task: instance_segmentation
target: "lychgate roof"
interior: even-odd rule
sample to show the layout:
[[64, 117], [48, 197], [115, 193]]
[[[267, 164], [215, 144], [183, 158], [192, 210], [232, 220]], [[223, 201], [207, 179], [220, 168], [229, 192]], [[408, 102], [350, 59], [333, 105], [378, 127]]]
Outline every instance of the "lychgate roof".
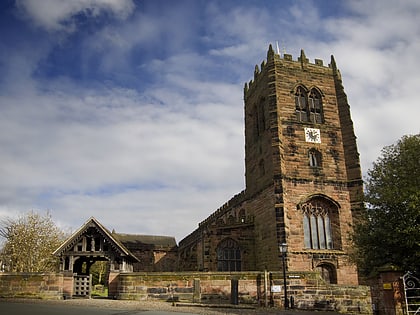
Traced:
[[123, 245], [118, 238], [114, 237], [115, 236], [98, 221], [93, 217], [91, 217], [76, 231], [57, 249], [52, 253], [57, 256], [60, 256], [67, 252], [71, 250], [88, 231], [88, 230], [93, 228], [108, 241], [113, 250], [117, 252], [122, 256], [134, 259], [135, 261], [139, 261], [137, 257], [133, 254]]

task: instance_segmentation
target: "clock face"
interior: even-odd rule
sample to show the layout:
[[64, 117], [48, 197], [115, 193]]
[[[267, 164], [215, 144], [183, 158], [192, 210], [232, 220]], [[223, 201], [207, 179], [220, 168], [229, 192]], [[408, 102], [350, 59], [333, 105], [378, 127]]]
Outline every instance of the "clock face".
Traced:
[[319, 129], [311, 128], [306, 128], [304, 129], [305, 133], [305, 138], [306, 142], [317, 143], [321, 143], [320, 131]]

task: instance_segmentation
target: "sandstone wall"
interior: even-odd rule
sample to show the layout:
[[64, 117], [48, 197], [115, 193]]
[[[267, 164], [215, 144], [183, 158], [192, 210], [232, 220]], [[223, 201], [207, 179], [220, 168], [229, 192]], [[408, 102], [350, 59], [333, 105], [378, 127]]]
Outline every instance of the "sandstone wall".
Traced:
[[48, 273], [0, 273], [0, 297], [5, 298], [14, 298], [19, 297], [47, 299], [61, 299], [63, 296], [63, 289], [64, 283], [62, 274]]
[[[257, 306], [264, 306], [267, 301], [270, 306], [283, 307], [283, 292], [273, 293], [270, 289], [272, 285], [283, 285], [282, 272], [271, 272], [265, 277], [263, 272], [236, 272], [228, 273], [218, 272], [204, 273], [184, 272], [182, 273], [122, 273], [118, 275], [118, 289], [115, 296], [119, 299], [128, 299], [135, 300], [158, 299], [179, 302], [197, 302], [207, 304], [227, 304], [232, 302], [231, 287], [232, 281], [238, 280], [238, 298], [239, 304], [249, 304]], [[306, 310], [333, 310], [348, 314], [354, 313], [361, 314], [372, 314], [370, 290], [367, 286], [345, 286], [325, 284], [316, 273], [303, 272], [288, 274], [287, 285], [289, 297], [293, 296], [295, 308]], [[265, 287], [269, 288], [266, 295]]]
[[[190, 302], [208, 304], [227, 304], [232, 303], [232, 283], [237, 282], [238, 286], [237, 300], [239, 304], [259, 306], [266, 306], [283, 307], [283, 291], [274, 293], [269, 289], [274, 285], [283, 287], [283, 272], [230, 272], [194, 272], [168, 273], [113, 273], [109, 287], [110, 297], [119, 299], [134, 300], [156, 299], [177, 302]], [[348, 314], [372, 314], [370, 287], [364, 286], [351, 286], [329, 285], [324, 283], [317, 273], [305, 272], [294, 272], [287, 275], [288, 298], [293, 297], [295, 308], [305, 310], [333, 310]], [[73, 277], [65, 277], [61, 274], [45, 274], [25, 273], [21, 274], [4, 273], [0, 275], [0, 298], [22, 297], [27, 298], [56, 299], [71, 298], [71, 281], [67, 281]]]

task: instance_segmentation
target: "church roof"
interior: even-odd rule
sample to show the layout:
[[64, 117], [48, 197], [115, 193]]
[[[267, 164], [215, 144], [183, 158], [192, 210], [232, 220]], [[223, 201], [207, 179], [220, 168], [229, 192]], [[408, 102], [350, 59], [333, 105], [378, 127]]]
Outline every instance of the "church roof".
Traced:
[[161, 248], [162, 249], [172, 248], [177, 246], [175, 238], [170, 236], [165, 236], [143, 235], [130, 234], [114, 233], [113, 231], [112, 235], [116, 238], [123, 244], [127, 246], [135, 246], [136, 244], [140, 245], [142, 244], [151, 245], [157, 249]]

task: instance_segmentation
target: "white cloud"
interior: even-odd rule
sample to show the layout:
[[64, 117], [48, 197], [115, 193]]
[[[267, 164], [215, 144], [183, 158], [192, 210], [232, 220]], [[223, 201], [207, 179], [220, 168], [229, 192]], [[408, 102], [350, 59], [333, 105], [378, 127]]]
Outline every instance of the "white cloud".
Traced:
[[[214, 103], [212, 96], [216, 91], [227, 95], [233, 91], [229, 85], [207, 83], [203, 88], [197, 83], [198, 90], [191, 86], [189, 93], [196, 91], [201, 99], [189, 100], [187, 96], [179, 95], [175, 98], [164, 98], [165, 88], [148, 91], [152, 95], [157, 92], [165, 103], [160, 105], [147, 102], [144, 97], [131, 90], [91, 91], [73, 90], [73, 94], [54, 93], [40, 94], [26, 94], [21, 97], [0, 97], [0, 103], [9, 105], [0, 119], [1, 130], [0, 143], [5, 149], [2, 154], [1, 172], [7, 180], [0, 183], [2, 209], [6, 209], [18, 204], [23, 209], [46, 207], [61, 221], [63, 215], [74, 215], [74, 221], [85, 221], [79, 217], [86, 213], [103, 218], [110, 223], [113, 211], [138, 214], [129, 228], [126, 221], [115, 224], [116, 229], [135, 232], [134, 225], [141, 226], [145, 233], [152, 233], [153, 225], [145, 224], [166, 218], [169, 204], [172, 213], [195, 212], [191, 221], [177, 224], [192, 228], [204, 217], [210, 207], [217, 207], [226, 200], [217, 199], [212, 203], [202, 204], [202, 200], [218, 194], [224, 196], [234, 194], [243, 188], [243, 164], [235, 162], [243, 159], [241, 105], [228, 107], [221, 103]], [[167, 221], [164, 230], [181, 237], [186, 233], [184, 229], [180, 230]], [[211, 91], [203, 95], [199, 90], [204, 88]], [[24, 198], [17, 201], [19, 194], [24, 192]]]
[[96, 17], [106, 11], [111, 13], [116, 17], [120, 19], [126, 19], [133, 11], [135, 6], [132, 0], [74, 0], [68, 1], [46, 0], [17, 0], [16, 2], [18, 7], [34, 24], [43, 28], [49, 31], [60, 31], [73, 32], [76, 27], [74, 17], [79, 14], [82, 14], [88, 17]]
[[57, 47], [57, 38], [50, 34], [36, 43], [24, 41], [0, 54], [2, 69], [8, 80], [2, 80], [0, 86], [0, 143], [2, 150], [0, 157], [0, 216], [35, 209], [50, 209], [54, 218], [62, 225], [76, 228], [92, 215], [109, 227], [121, 232], [174, 235], [179, 239], [192, 231], [200, 221], [244, 188], [243, 84], [252, 77], [254, 66], [266, 58], [268, 44], [278, 40], [296, 60], [302, 47], [309, 59], [322, 58], [327, 65], [333, 53], [343, 76], [344, 86], [350, 102], [364, 172], [379, 155], [382, 147], [392, 143], [405, 134], [419, 132], [417, 118], [420, 114], [416, 94], [419, 84], [420, 25], [412, 18], [419, 15], [420, 9], [416, 1], [398, 3], [378, 1], [352, 1], [347, 4], [352, 11], [336, 16], [319, 17], [322, 11], [317, 2], [300, 1], [288, 9], [281, 5], [246, 7], [246, 2], [221, 8], [214, 2], [205, 7], [165, 6], [154, 12], [135, 10], [132, 1], [74, 1], [64, 2], [34, 1], [19, 1], [20, 7], [36, 24], [49, 31], [62, 30], [74, 24], [74, 17], [80, 12], [94, 18], [106, 10], [125, 20], [117, 24], [111, 23], [79, 37], [80, 52], [69, 43], [68, 47], [80, 60], [83, 74], [77, 77], [65, 63], [52, 78], [36, 74]]
[[420, 65], [417, 57], [420, 53], [420, 27], [414, 17], [420, 15], [420, 3], [411, 0], [404, 4], [392, 2], [372, 1], [368, 3], [361, 1], [353, 1], [348, 3], [355, 11], [355, 16], [328, 20], [325, 25], [327, 32], [334, 36], [335, 40], [323, 45], [320, 51], [329, 51], [335, 55], [339, 67], [343, 75], [344, 85], [350, 101], [364, 172], [371, 167], [371, 163], [379, 157], [381, 148], [396, 141], [405, 134], [416, 133], [420, 131], [412, 113], [417, 112], [416, 105], [417, 101], [409, 95], [418, 87], [420, 82], [418, 78], [417, 69]]

